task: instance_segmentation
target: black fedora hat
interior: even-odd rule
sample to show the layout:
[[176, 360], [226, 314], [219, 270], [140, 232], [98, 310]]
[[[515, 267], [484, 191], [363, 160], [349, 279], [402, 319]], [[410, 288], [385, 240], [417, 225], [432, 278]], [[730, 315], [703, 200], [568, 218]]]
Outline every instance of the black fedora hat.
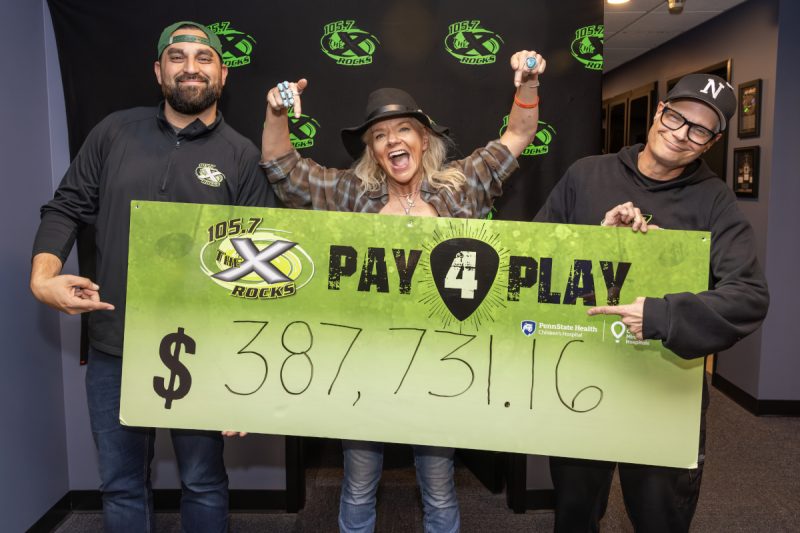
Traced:
[[447, 135], [449, 129], [444, 126], [437, 124], [421, 110], [412, 97], [405, 91], [394, 88], [383, 88], [373, 91], [368, 98], [363, 124], [350, 128], [341, 129], [341, 135], [344, 146], [353, 159], [359, 159], [365, 147], [362, 138], [365, 131], [373, 124], [384, 119], [407, 116], [413, 117], [439, 135]]

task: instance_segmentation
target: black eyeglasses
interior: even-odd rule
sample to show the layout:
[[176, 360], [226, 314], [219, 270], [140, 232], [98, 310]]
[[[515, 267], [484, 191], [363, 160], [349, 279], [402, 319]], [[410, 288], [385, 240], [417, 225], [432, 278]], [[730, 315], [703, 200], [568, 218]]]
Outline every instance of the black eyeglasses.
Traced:
[[661, 115], [661, 123], [669, 129], [674, 131], [679, 129], [688, 124], [688, 135], [689, 140], [699, 145], [704, 145], [711, 141], [717, 133], [705, 127], [687, 120], [683, 115], [671, 108], [665, 105]]

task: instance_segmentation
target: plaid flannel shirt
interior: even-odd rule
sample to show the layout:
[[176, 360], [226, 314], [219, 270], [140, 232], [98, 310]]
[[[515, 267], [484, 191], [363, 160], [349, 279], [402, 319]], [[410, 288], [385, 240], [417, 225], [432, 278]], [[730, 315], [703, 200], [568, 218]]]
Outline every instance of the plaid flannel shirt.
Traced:
[[[343, 170], [326, 168], [307, 158], [303, 158], [294, 150], [276, 159], [261, 163], [275, 192], [287, 207], [320, 210], [370, 213], [378, 213], [389, 200], [388, 186], [384, 181], [378, 191], [366, 191], [351, 169]], [[517, 160], [499, 140], [494, 140], [465, 158], [447, 164], [458, 166], [467, 178], [466, 185], [456, 192], [443, 188], [436, 190], [425, 179], [420, 188], [420, 197], [434, 208], [440, 217], [482, 218], [487, 215], [495, 198], [501, 196], [503, 183], [518, 167]]]

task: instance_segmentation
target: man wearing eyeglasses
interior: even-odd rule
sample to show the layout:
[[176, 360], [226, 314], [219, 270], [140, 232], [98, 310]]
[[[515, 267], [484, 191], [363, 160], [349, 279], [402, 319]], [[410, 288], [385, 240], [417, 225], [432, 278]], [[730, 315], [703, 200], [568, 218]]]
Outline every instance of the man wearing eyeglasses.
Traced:
[[[725, 350], [758, 328], [767, 312], [769, 297], [766, 283], [755, 253], [757, 247], [752, 228], [738, 207], [734, 193], [699, 157], [718, 141], [737, 107], [733, 88], [722, 78], [706, 74], [694, 74], [683, 77], [659, 104], [645, 145], [626, 146], [619, 153], [583, 158], [572, 165], [554, 189], [534, 221], [626, 227], [644, 233], [653, 228], [711, 231], [710, 289], [700, 293], [665, 294], [661, 297], [639, 296], [624, 305], [593, 307], [587, 313], [616, 315], [638, 339], [656, 339], [679, 356], [690, 359]], [[636, 531], [687, 532], [697, 504], [704, 459], [705, 419], [708, 397], [704, 381], [698, 463], [698, 469], [683, 469], [619, 463], [619, 473], [626, 509]], [[605, 511], [616, 462], [551, 457], [550, 464], [556, 499], [555, 531], [560, 532], [599, 531], [599, 523]]]

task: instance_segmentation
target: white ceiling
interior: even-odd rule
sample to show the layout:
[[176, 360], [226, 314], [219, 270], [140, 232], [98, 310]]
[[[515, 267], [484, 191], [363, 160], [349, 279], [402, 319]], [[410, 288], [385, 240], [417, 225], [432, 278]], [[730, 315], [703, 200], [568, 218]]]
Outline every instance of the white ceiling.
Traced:
[[694, 27], [745, 1], [746, 0], [686, 0], [683, 12], [677, 15], [669, 14], [667, 0], [632, 0], [626, 4], [612, 5], [605, 3], [604, 12], [605, 25], [604, 50], [604, 72], [607, 72]]

